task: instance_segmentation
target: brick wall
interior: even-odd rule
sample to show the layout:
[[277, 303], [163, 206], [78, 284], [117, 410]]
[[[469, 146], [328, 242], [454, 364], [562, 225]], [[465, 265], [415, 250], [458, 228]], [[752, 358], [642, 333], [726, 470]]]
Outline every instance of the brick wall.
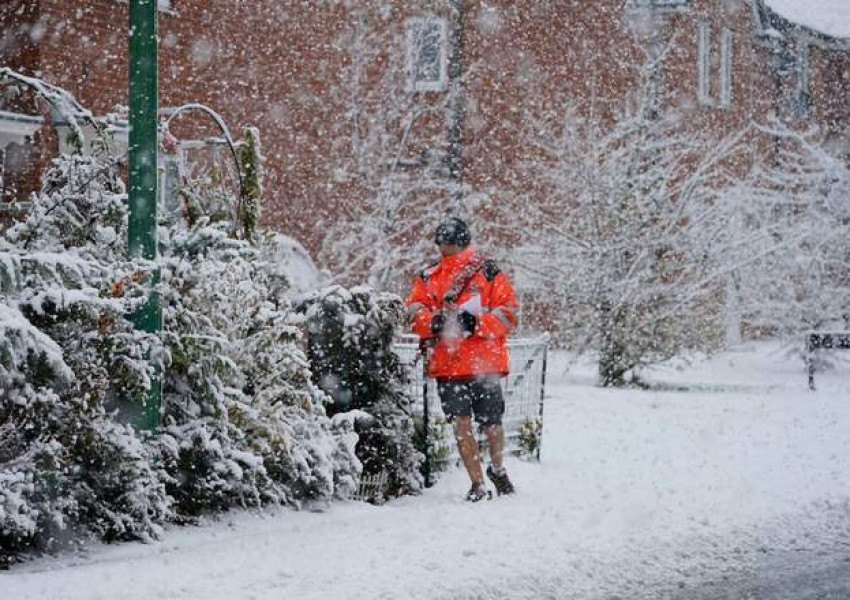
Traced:
[[[360, 196], [357, 182], [339, 180], [335, 172], [348, 148], [341, 141], [349, 132], [343, 79], [351, 60], [340, 42], [354, 25], [354, 17], [341, 1], [262, 0], [246, 3], [223, 0], [172, 0], [173, 12], [160, 13], [160, 106], [202, 101], [222, 114], [236, 136], [244, 126], [259, 126], [267, 162], [264, 222], [300, 239], [315, 253], [320, 243], [319, 221], [330, 218]], [[531, 156], [520, 134], [526, 114], [561, 109], [567, 102], [597, 119], [614, 120], [635, 93], [636, 67], [644, 60], [638, 40], [641, 26], [624, 12], [622, 0], [543, 2], [536, 0], [466, 0], [462, 25], [465, 39], [466, 103], [463, 133], [465, 180], [475, 187], [526, 185], [521, 164]], [[752, 118], [765, 118], [776, 105], [769, 52], [758, 44], [749, 0], [694, 0], [688, 10], [670, 12], [661, 20], [665, 38], [678, 41], [665, 60], [660, 83], [660, 102], [681, 112], [684, 121], [692, 130], [733, 131]], [[99, 115], [127, 102], [127, 4], [119, 0], [9, 0], [0, 10], [4, 41], [14, 37], [18, 43], [0, 45], [0, 61], [40, 76], [73, 92], [82, 104]], [[732, 107], [701, 106], [696, 99], [697, 28], [700, 20], [711, 24], [712, 97], [718, 97], [719, 33], [725, 26], [734, 36]], [[452, 14], [446, 3], [438, 0], [392, 1], [362, 0], [356, 8], [369, 7], [368, 18], [377, 31], [399, 31], [395, 36], [376, 37], [374, 43], [393, 45], [369, 67], [375, 81], [394, 52], [404, 52], [403, 21], [416, 13]], [[848, 117], [847, 54], [836, 53], [812, 57], [816, 107], [811, 119], [840, 125]], [[433, 139], [432, 147], [445, 152], [447, 119], [434, 115], [417, 122], [417, 140]], [[214, 135], [216, 129], [195, 120], [175, 126], [178, 136]], [[426, 144], [406, 149], [411, 161], [428, 148]], [[22, 22], [38, 24], [35, 40], [21, 28]], [[440, 102], [441, 93], [430, 93], [423, 102]], [[394, 102], [393, 97], [379, 97], [376, 102]]]

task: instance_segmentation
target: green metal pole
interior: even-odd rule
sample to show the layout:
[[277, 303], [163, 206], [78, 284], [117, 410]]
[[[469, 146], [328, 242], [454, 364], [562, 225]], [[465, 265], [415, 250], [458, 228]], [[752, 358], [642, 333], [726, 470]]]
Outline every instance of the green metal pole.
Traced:
[[[128, 250], [130, 258], [157, 259], [157, 141], [158, 75], [156, 19], [157, 15], [157, 0], [129, 0], [129, 115], [130, 123], [128, 155], [129, 159], [129, 195]], [[162, 316], [159, 298], [153, 289], [158, 282], [159, 275], [157, 270], [148, 283], [152, 288], [149, 301], [130, 317], [139, 330], [152, 333], [161, 331]], [[154, 380], [138, 424], [141, 429], [154, 432], [159, 424], [161, 401], [161, 381], [159, 373], [155, 373]]]

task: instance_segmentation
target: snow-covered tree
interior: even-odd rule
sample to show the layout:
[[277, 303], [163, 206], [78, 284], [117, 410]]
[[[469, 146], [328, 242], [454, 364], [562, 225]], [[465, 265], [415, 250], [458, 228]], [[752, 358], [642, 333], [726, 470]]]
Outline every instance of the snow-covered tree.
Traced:
[[368, 4], [358, 8], [351, 7], [347, 32], [339, 42], [347, 57], [342, 83], [337, 93], [343, 119], [330, 125], [337, 144], [333, 155], [342, 158], [333, 166], [334, 184], [351, 196], [321, 228], [325, 233], [319, 261], [333, 273], [334, 280], [349, 285], [363, 282], [379, 290], [399, 292], [408, 285], [411, 275], [421, 268], [422, 257], [432, 252], [431, 234], [434, 226], [447, 212], [467, 210], [476, 200], [453, 173], [451, 140], [449, 136], [462, 87], [450, 83], [447, 91], [438, 95], [418, 93], [409, 84], [406, 60], [408, 37], [407, 27], [388, 11]]
[[727, 226], [734, 215], [734, 202], [724, 192], [736, 178], [735, 169], [747, 149], [745, 131], [720, 140], [685, 132], [673, 114], [659, 114], [646, 99], [640, 109], [610, 125], [568, 109], [529, 117], [525, 138], [538, 157], [526, 165], [533, 185], [528, 186], [529, 194], [508, 205], [502, 221], [523, 239], [511, 258], [521, 271], [523, 280], [537, 289], [536, 296], [555, 307], [558, 327], [578, 349], [598, 349], [600, 385], [619, 385], [639, 367], [671, 357], [684, 348], [712, 348], [720, 341], [721, 325], [718, 297], [724, 287], [725, 247], [730, 242]]
[[392, 343], [404, 314], [403, 303], [399, 297], [388, 293], [376, 293], [368, 286], [358, 286], [349, 290], [339, 286], [332, 286], [309, 295], [299, 307], [305, 316], [308, 338], [308, 352], [315, 382], [334, 399], [327, 411], [341, 422], [344, 416], [349, 416], [359, 437], [356, 449], [357, 455], [363, 465], [363, 475], [377, 475], [384, 471], [388, 474], [387, 497], [420, 492], [423, 482], [419, 472], [422, 456], [413, 446], [414, 425], [412, 416], [407, 373], [399, 357], [392, 349]]
[[776, 124], [759, 128], [769, 144], [770, 152], [754, 164], [748, 175], [739, 206], [738, 226], [741, 238], [749, 240], [747, 245], [736, 250], [735, 259], [742, 265], [736, 272], [737, 291], [745, 324], [769, 334], [787, 336], [810, 330], [835, 328], [845, 330], [850, 326], [850, 254], [846, 242], [850, 231], [850, 170], [844, 161], [830, 154], [820, 142], [817, 132], [793, 132]]

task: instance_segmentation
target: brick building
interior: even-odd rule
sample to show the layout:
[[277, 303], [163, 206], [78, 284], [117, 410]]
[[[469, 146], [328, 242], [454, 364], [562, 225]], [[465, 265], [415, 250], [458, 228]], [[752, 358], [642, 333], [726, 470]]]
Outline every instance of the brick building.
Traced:
[[[772, 11], [767, 0], [496, 0], [338, 1], [258, 0], [249, 4], [224, 0], [159, 0], [160, 66], [160, 105], [166, 107], [201, 101], [220, 113], [235, 132], [246, 125], [259, 127], [267, 160], [263, 220], [317, 250], [321, 243], [321, 223], [354, 202], [370, 178], [356, 176], [364, 161], [375, 160], [375, 146], [358, 145], [356, 116], [371, 109], [385, 116], [384, 129], [410, 129], [393, 162], [412, 178], [422, 170], [472, 187], [522, 185], [521, 163], [530, 156], [518, 134], [527, 112], [569, 105], [601, 121], [617, 119], [635, 99], [639, 66], [661, 56], [653, 91], [657, 103], [680, 111], [688, 128], [729, 132], [749, 122], [776, 116], [795, 126], [821, 125], [836, 152], [847, 152], [850, 109], [850, 41], [808, 28]], [[97, 116], [127, 102], [127, 0], [6, 0], [0, 8], [0, 64], [65, 88]], [[33, 187], [34, 167], [56, 152], [58, 136], [43, 125], [53, 117], [25, 98], [0, 97], [0, 144], [4, 160], [4, 201], [22, 199]], [[178, 137], [201, 137], [212, 134], [191, 120], [176, 130]], [[405, 120], [412, 105], [423, 118]], [[386, 78], [389, 69], [400, 69], [403, 75]]]

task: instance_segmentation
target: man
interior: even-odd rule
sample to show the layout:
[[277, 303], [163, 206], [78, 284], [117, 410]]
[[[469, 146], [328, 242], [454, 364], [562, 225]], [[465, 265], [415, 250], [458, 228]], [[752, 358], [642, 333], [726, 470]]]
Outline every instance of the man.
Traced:
[[490, 459], [487, 473], [500, 495], [513, 493], [514, 489], [502, 463], [504, 436], [502, 421], [505, 408], [500, 381], [509, 371], [506, 337], [516, 326], [517, 301], [510, 282], [493, 261], [485, 259], [471, 247], [471, 236], [467, 224], [459, 218], [448, 218], [439, 224], [435, 232], [435, 241], [442, 256], [439, 263], [421, 272], [407, 301], [412, 319], [412, 329], [423, 341], [434, 344], [428, 374], [436, 379], [444, 415], [454, 421], [457, 446], [472, 484], [465, 500], [476, 502], [487, 497], [477, 443], [472, 427], [473, 416], [487, 437]]

